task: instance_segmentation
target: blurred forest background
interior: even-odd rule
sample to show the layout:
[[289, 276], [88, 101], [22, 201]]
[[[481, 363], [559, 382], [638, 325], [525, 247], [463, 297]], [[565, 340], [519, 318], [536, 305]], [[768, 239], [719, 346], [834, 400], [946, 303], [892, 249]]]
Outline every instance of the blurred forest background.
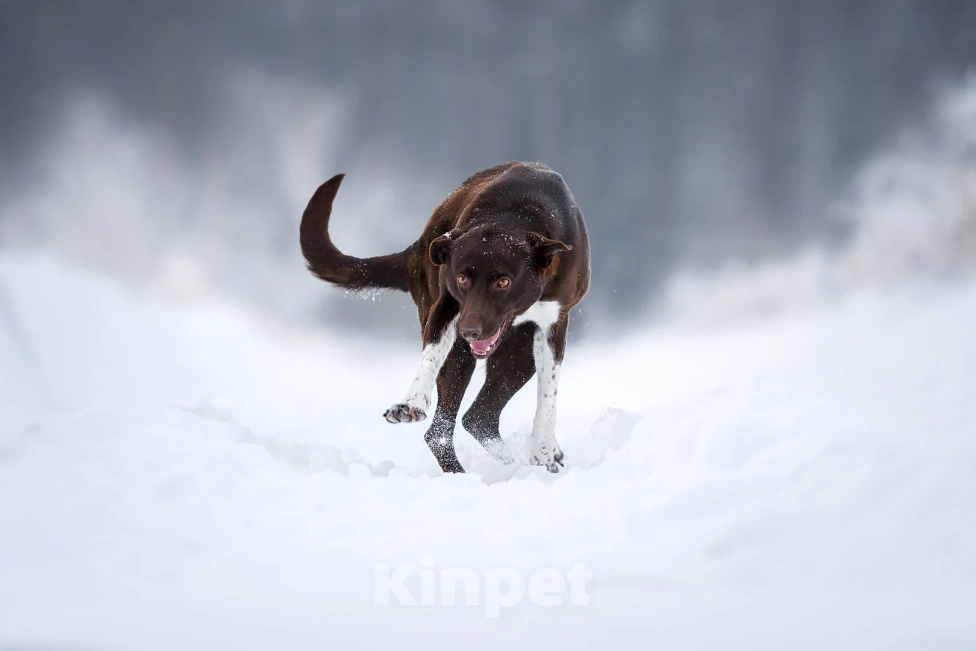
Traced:
[[[297, 251], [297, 224], [305, 202], [320, 182], [337, 171], [349, 172], [333, 218], [337, 244], [352, 255], [397, 251], [415, 238], [434, 205], [470, 173], [509, 159], [544, 161], [565, 176], [587, 218], [594, 246], [592, 306], [622, 321], [649, 308], [674, 271], [787, 258], [813, 242], [829, 247], [849, 236], [850, 225], [831, 211], [866, 164], [916, 126], [925, 125], [941, 92], [961, 84], [976, 58], [976, 2], [955, 0], [657, 0], [418, 1], [360, 0], [258, 2], [93, 0], [88, 1], [6, 0], [0, 3], [0, 248], [46, 247], [135, 281], [205, 284], [215, 292], [260, 298], [265, 305], [332, 319], [333, 293], [306, 277]], [[348, 319], [376, 318], [364, 305]]]

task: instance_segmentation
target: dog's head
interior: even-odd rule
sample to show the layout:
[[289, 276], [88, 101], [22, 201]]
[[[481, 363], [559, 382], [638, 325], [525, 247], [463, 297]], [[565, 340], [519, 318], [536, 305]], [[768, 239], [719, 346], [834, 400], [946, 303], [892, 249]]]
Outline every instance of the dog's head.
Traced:
[[545, 280], [553, 274], [558, 266], [558, 253], [573, 249], [570, 245], [533, 232], [519, 235], [506, 233], [490, 227], [462, 231], [451, 231], [433, 240], [429, 250], [430, 260], [441, 268], [447, 291], [461, 304], [457, 327], [460, 334], [468, 341], [474, 356], [484, 358], [490, 354], [507, 327], [541, 298]]

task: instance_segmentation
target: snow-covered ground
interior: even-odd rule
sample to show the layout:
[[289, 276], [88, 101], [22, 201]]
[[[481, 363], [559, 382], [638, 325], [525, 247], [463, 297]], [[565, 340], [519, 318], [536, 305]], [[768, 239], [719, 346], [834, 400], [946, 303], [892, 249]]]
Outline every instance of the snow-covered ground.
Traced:
[[[571, 345], [562, 376], [557, 434], [566, 454], [568, 471], [556, 477], [534, 467], [500, 467], [459, 427], [456, 444], [469, 475], [444, 476], [421, 440], [427, 424], [389, 426], [380, 415], [405, 389], [419, 357], [415, 332], [404, 343], [285, 330], [227, 304], [176, 305], [131, 294], [109, 281], [45, 257], [0, 257], [0, 276], [8, 303], [0, 341], [0, 647], [115, 649], [498, 649], [502, 648], [817, 649], [973, 649], [976, 638], [976, 284], [857, 293], [836, 304], [724, 329], [649, 329], [615, 342]], [[527, 598], [487, 619], [484, 605], [426, 606], [374, 605], [375, 565], [418, 564], [405, 586], [419, 599], [419, 564], [433, 557], [433, 570], [465, 568], [484, 578], [501, 567], [519, 571], [526, 581], [540, 568], [566, 573], [579, 563], [592, 573], [589, 604], [545, 608]], [[534, 413], [531, 383], [503, 413], [502, 436], [521, 450]]]

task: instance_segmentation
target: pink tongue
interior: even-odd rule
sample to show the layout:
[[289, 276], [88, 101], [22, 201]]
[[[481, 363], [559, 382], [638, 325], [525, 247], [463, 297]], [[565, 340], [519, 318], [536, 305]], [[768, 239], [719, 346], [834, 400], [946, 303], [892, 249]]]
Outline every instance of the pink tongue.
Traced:
[[470, 344], [472, 350], [477, 353], [484, 354], [488, 352], [498, 339], [502, 329], [500, 328], [491, 338], [478, 341], [471, 341]]

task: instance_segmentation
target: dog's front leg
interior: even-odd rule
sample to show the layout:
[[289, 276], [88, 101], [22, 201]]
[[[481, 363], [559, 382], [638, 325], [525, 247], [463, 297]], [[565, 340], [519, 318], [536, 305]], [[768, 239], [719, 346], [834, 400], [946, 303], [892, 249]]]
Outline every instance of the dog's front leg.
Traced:
[[430, 425], [424, 439], [444, 473], [459, 473], [465, 472], [457, 457], [454, 445], [454, 432], [456, 420], [462, 398], [473, 374], [476, 364], [467, 344], [461, 340], [456, 341], [437, 377], [437, 407]]
[[545, 466], [550, 472], [557, 473], [562, 469], [564, 455], [555, 438], [556, 406], [560, 368], [564, 353], [568, 326], [568, 314], [564, 314], [551, 326], [539, 325], [534, 336], [533, 349], [537, 378], [537, 407], [533, 425], [530, 464]]
[[424, 420], [431, 405], [433, 390], [436, 378], [455, 342], [458, 307], [457, 302], [442, 296], [432, 308], [423, 332], [424, 346], [419, 367], [403, 402], [395, 404], [384, 413], [384, 417], [389, 423], [418, 422]]

